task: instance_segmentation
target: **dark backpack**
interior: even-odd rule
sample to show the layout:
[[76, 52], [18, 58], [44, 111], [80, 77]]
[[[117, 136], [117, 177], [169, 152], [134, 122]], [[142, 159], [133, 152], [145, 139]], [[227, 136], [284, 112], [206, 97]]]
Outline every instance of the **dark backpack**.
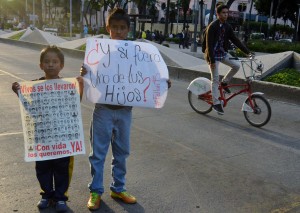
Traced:
[[202, 43], [201, 41], [202, 45], [202, 52], [205, 53], [206, 47], [206, 30], [207, 28], [203, 30], [202, 35]]

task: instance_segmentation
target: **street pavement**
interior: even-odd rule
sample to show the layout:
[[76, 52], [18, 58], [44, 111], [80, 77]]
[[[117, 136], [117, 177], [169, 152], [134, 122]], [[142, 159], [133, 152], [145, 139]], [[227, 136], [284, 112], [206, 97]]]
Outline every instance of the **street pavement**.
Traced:
[[[231, 101], [225, 111], [225, 116], [219, 116], [213, 112], [205, 116], [195, 113], [188, 104], [186, 88], [189, 82], [173, 80], [172, 87], [169, 91], [165, 107], [159, 110], [134, 107], [133, 114], [133, 122], [131, 138], [132, 150], [128, 163], [127, 185], [128, 191], [137, 197], [139, 203], [132, 205], [126, 205], [109, 197], [110, 167], [111, 154], [108, 155], [105, 170], [105, 182], [106, 191], [103, 196], [102, 206], [98, 212], [163, 213], [231, 213], [300, 212], [300, 183], [299, 179], [300, 163], [300, 106], [278, 101], [270, 100], [273, 114], [270, 123], [262, 128], [255, 128], [249, 125], [244, 118], [240, 108], [245, 97], [241, 96]], [[0, 90], [1, 94], [0, 117], [0, 213], [17, 212], [24, 213], [39, 212], [35, 205], [40, 200], [38, 183], [35, 176], [34, 163], [27, 163], [23, 161], [24, 151], [23, 138], [18, 99], [11, 89], [11, 82], [39, 78], [42, 74], [38, 67], [39, 57], [39, 51], [4, 44], [0, 42]], [[82, 213], [87, 211], [86, 204], [89, 194], [87, 186], [90, 176], [88, 159], [89, 145], [89, 127], [93, 105], [84, 100], [81, 104], [87, 154], [75, 156], [75, 165], [73, 177], [69, 192], [70, 198], [68, 202], [70, 212]], [[72, 77], [77, 76], [83, 59], [66, 57], [66, 64], [62, 73], [64, 77]], [[55, 212], [54, 207], [40, 212]]]

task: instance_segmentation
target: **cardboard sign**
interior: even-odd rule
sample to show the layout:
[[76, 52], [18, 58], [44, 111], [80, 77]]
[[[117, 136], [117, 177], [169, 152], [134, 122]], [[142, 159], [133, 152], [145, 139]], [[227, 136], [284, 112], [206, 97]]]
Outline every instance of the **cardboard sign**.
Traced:
[[21, 114], [24, 137], [25, 153], [25, 161], [40, 161], [81, 154], [85, 154], [84, 138], [81, 114], [79, 89], [77, 80], [74, 78], [67, 78], [63, 79], [38, 81], [20, 82], [19, 99]]
[[164, 61], [157, 48], [150, 44], [141, 42], [125, 41], [119, 40], [88, 38], [87, 41], [84, 64], [88, 72], [84, 77], [85, 83], [85, 93], [88, 100], [94, 103], [102, 103], [115, 105], [134, 106], [157, 108], [162, 108], [167, 96], [167, 84], [166, 80], [169, 79], [168, 70]]

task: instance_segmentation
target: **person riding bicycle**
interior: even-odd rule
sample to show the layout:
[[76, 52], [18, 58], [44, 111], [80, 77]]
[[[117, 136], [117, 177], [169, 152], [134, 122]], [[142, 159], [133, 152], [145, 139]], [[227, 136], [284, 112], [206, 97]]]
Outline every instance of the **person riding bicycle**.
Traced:
[[[227, 21], [229, 9], [227, 5], [219, 5], [217, 8], [217, 20], [213, 21], [207, 28], [206, 33], [206, 47], [204, 55], [205, 59], [209, 65], [210, 70], [211, 74], [211, 87], [213, 102], [213, 109], [219, 114], [223, 115], [224, 113], [223, 107], [219, 99], [219, 93], [218, 89], [219, 83], [219, 71], [218, 67], [220, 62], [227, 65], [231, 67], [231, 68], [223, 78], [221, 82], [221, 86], [227, 86], [228, 83], [232, 78], [238, 71], [240, 67], [239, 63], [233, 60], [229, 60], [230, 54], [228, 53], [228, 49], [230, 45], [230, 41], [235, 45], [243, 52], [251, 56], [251, 54], [247, 47], [243, 45], [241, 41], [236, 37], [230, 24], [225, 21]], [[223, 89], [228, 93], [230, 93], [229, 87]]]

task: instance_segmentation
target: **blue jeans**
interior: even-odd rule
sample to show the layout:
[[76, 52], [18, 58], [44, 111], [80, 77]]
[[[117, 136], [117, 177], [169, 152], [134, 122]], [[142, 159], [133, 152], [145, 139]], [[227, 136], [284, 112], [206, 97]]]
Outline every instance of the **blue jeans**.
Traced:
[[93, 118], [91, 124], [90, 132], [91, 152], [89, 158], [91, 169], [92, 180], [89, 186], [90, 192], [95, 192], [101, 195], [104, 191], [103, 180], [104, 168], [104, 164], [110, 143], [112, 148], [112, 163], [111, 161], [112, 169], [112, 182], [110, 186], [110, 189], [115, 192], [121, 192], [125, 190], [126, 160], [130, 153], [130, 132], [132, 116], [132, 107], [124, 107], [120, 109], [111, 109], [104, 105], [100, 104], [96, 104], [93, 114]]

